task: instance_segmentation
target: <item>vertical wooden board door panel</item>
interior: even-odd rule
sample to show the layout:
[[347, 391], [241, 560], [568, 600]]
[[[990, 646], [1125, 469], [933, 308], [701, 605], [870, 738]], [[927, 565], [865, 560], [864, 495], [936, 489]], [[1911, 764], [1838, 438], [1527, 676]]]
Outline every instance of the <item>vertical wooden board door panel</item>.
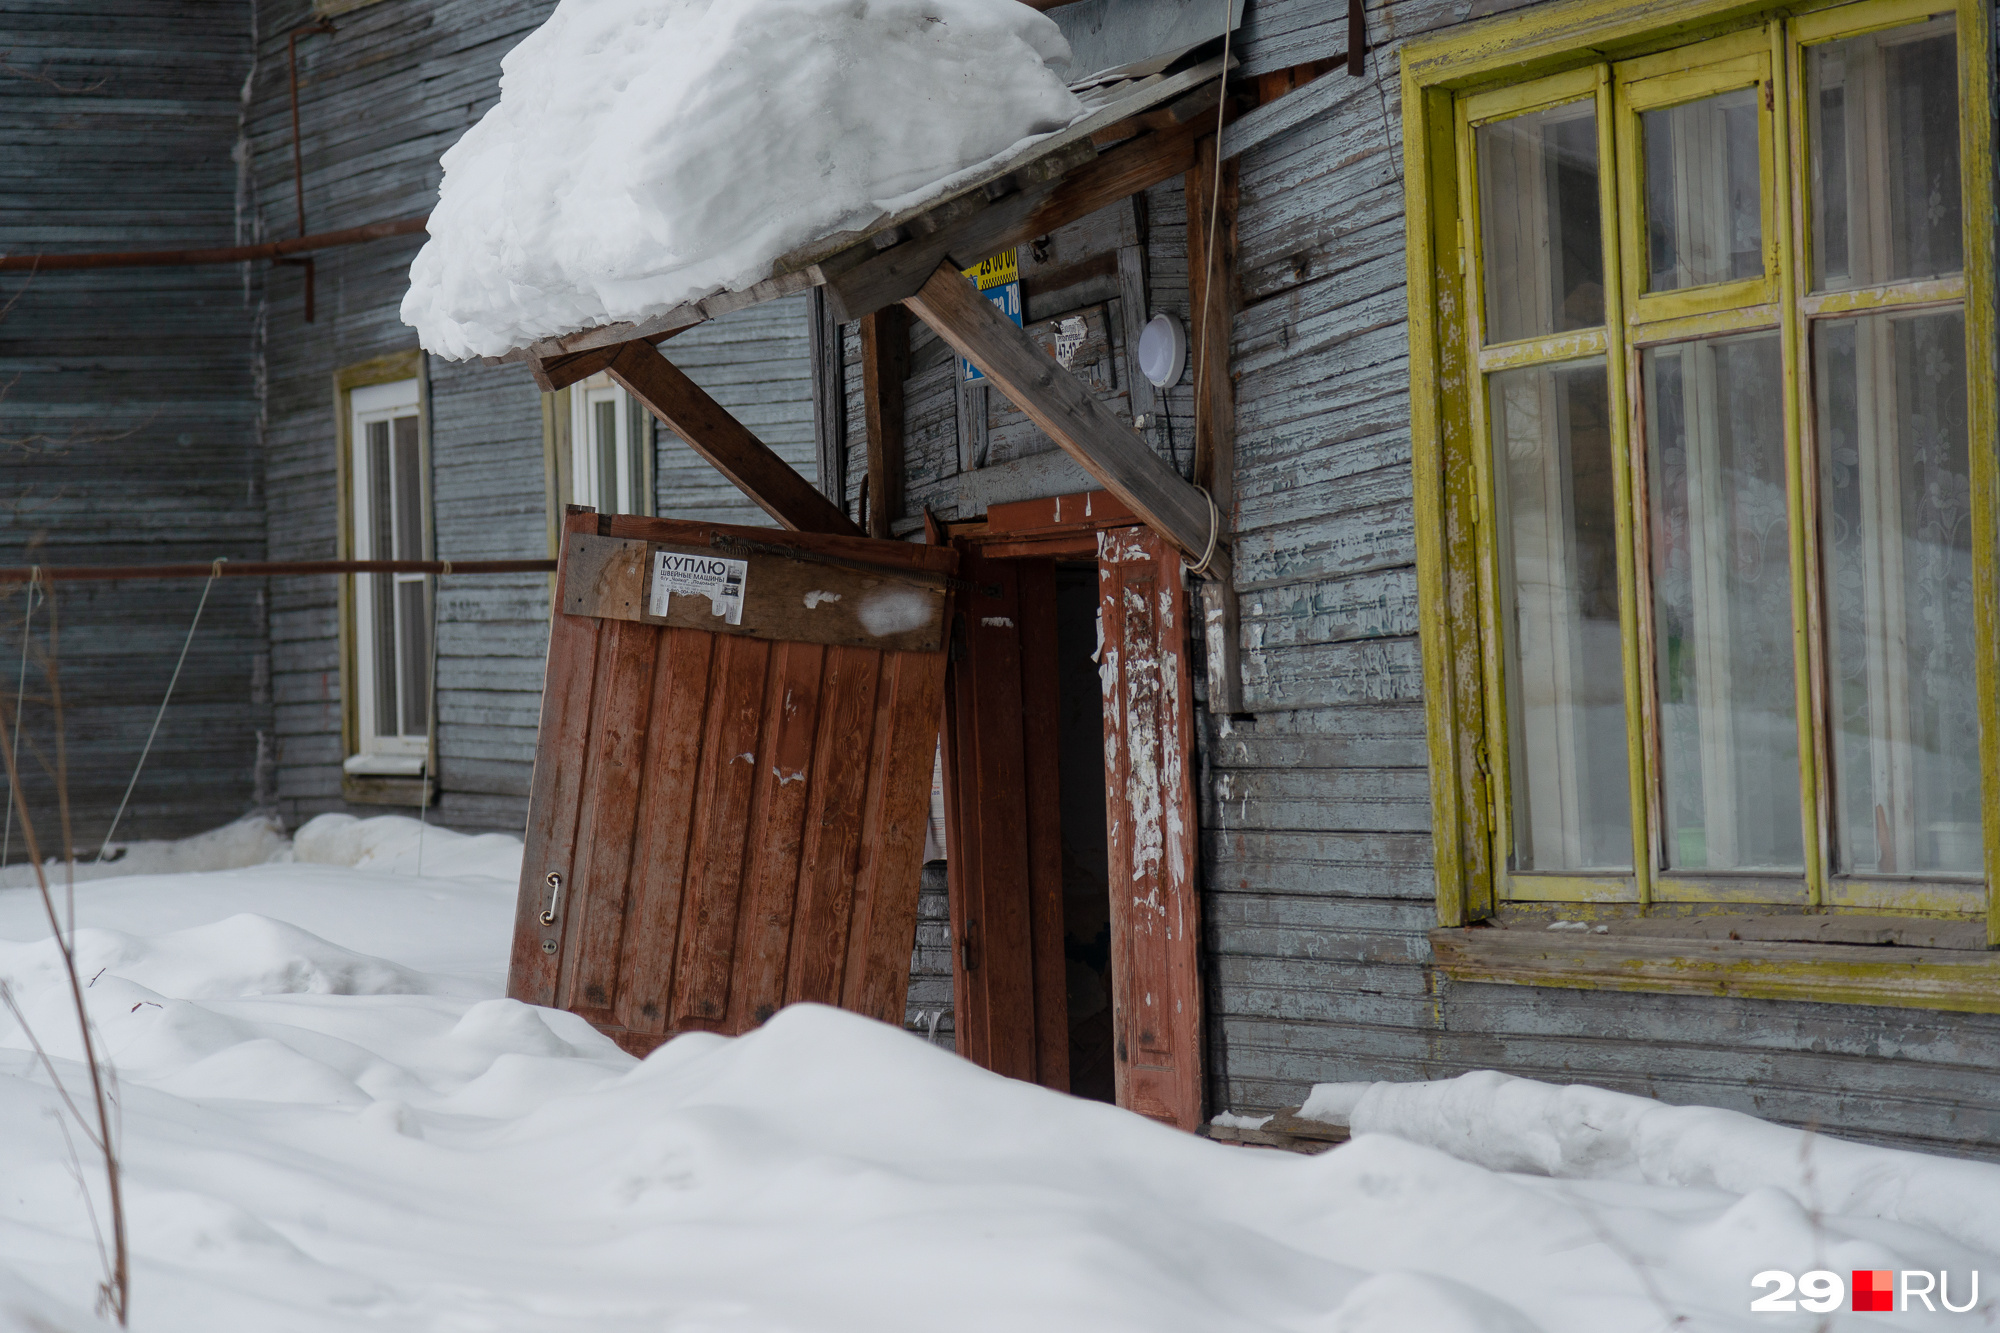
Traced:
[[1202, 1122], [1201, 996], [1198, 968], [1199, 905], [1195, 875], [1198, 829], [1194, 807], [1192, 701], [1187, 659], [1187, 602], [1179, 552], [1148, 528], [1106, 530], [1099, 538], [1101, 647], [1100, 674], [1104, 695], [1116, 1095], [1119, 1105], [1191, 1131]]
[[960, 563], [968, 586], [958, 599], [948, 680], [945, 765], [948, 870], [954, 942], [954, 1022], [960, 1054], [995, 1072], [1068, 1090], [1067, 1002], [1064, 970], [1057, 755], [1054, 566], [1047, 560], [984, 560], [967, 550]]
[[[575, 1010], [636, 1054], [685, 1029], [744, 1032], [790, 1001], [822, 1001], [900, 1024], [913, 936], [931, 765], [942, 709], [945, 635], [956, 552], [892, 542], [572, 512], [566, 517], [509, 982], [511, 997]], [[716, 569], [712, 587], [687, 569]]]

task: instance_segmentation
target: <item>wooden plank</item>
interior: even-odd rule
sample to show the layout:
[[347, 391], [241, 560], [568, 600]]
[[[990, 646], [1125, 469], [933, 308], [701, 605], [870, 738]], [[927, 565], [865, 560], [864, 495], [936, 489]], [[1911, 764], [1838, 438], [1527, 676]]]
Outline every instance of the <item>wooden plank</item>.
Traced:
[[770, 516], [790, 530], [860, 536], [858, 526], [649, 343], [635, 340], [626, 344], [607, 368], [613, 377]]
[[610, 621], [601, 633], [587, 771], [581, 795], [575, 872], [569, 888], [572, 918], [567, 934], [563, 982], [558, 991], [563, 1007], [608, 1018], [616, 992], [642, 772], [658, 633], [644, 626]]
[[[565, 613], [779, 641], [873, 648], [888, 651], [937, 651], [942, 647], [948, 592], [943, 573], [826, 557], [768, 540], [733, 538], [717, 529], [707, 544], [644, 542], [582, 534], [565, 537], [565, 548], [580, 576], [564, 585], [563, 606]], [[668, 594], [664, 615], [654, 613], [657, 555], [703, 562], [742, 560], [740, 623], [730, 624], [705, 594]]]
[[[1056, 531], [1130, 526], [1139, 520], [1129, 507], [1108, 491], [1090, 491], [994, 505], [986, 511], [986, 535], [1003, 534], [1025, 537]], [[1091, 541], [1091, 552], [1095, 551], [1094, 537]]]
[[864, 416], [867, 434], [868, 484], [868, 535], [886, 539], [892, 535], [890, 525], [902, 512], [904, 477], [904, 383], [909, 373], [908, 317], [900, 307], [893, 307], [868, 314], [860, 322]]
[[1144, 243], [1120, 245], [1115, 256], [1124, 339], [1124, 377], [1129, 388], [1131, 409], [1136, 425], [1139, 418], [1145, 418], [1149, 429], [1161, 410], [1162, 391], [1145, 376], [1139, 365], [1138, 351], [1149, 316], [1151, 304]]
[[957, 269], [942, 265], [907, 304], [963, 356], [975, 363], [1027, 415], [1119, 499], [1182, 550], [1199, 559], [1209, 543], [1212, 522], [1208, 502], [1082, 384], [1042, 353], [1032, 339], [998, 312]]
[[639, 621], [645, 613], [648, 572], [648, 542], [604, 537], [593, 530], [567, 532], [560, 547], [563, 566], [561, 611], [566, 615]]
[[[1234, 386], [1230, 366], [1237, 295], [1234, 274], [1238, 194], [1236, 163], [1218, 158], [1218, 140], [1212, 135], [1199, 141], [1196, 166], [1184, 176], [1191, 313], [1190, 350], [1194, 382], [1195, 418], [1194, 478], [1208, 491], [1229, 532], [1237, 530]], [[1206, 580], [1201, 590], [1201, 610], [1208, 706], [1214, 712], [1239, 713], [1244, 710], [1240, 605], [1233, 578]]]
[[883, 657], [874, 753], [863, 833], [863, 854], [841, 1000], [843, 1007], [893, 1023], [900, 1022], [906, 1003], [932, 774], [944, 701], [944, 675], [934, 656], [898, 652]]
[[962, 268], [1009, 246], [1024, 244], [1191, 169], [1204, 123], [1198, 122], [1145, 134], [1070, 170], [1066, 175], [1006, 196], [935, 231], [891, 248], [859, 257], [845, 271], [823, 265], [826, 297], [842, 321], [851, 321], [903, 300], [918, 290], [938, 264], [952, 260]]
[[838, 1003], [842, 995], [861, 864], [869, 767], [853, 762], [858, 738], [869, 736], [876, 716], [879, 684], [888, 664], [872, 652], [834, 647], [826, 655], [811, 782], [813, 801], [806, 819], [785, 995], [787, 1000]]
[[[552, 874], [567, 886], [576, 849], [576, 822], [586, 759], [598, 638], [598, 622], [557, 614], [552, 617], [538, 746], [530, 797], [531, 818], [526, 831], [507, 994], [530, 1004], [553, 1004], [558, 973], [558, 951], [570, 918], [559, 901], [552, 925], [541, 921], [555, 894], [546, 879]], [[572, 507], [564, 519], [566, 532], [593, 531], [597, 517], [588, 510]]]
[[1198, 939], [1202, 918], [1196, 885], [1197, 817], [1194, 798], [1193, 705], [1185, 646], [1187, 604], [1175, 554], [1161, 536], [1143, 527], [1100, 533], [1100, 585], [1109, 868], [1112, 892], [1114, 1064], [1119, 1105], [1191, 1131], [1203, 1119], [1202, 991], [1199, 978]]
[[949, 865], [955, 891], [954, 934], [967, 980], [968, 1002], [954, 1013], [959, 1033], [974, 1036], [969, 1053], [988, 1070], [1030, 1081], [1035, 1079], [1037, 1046], [1031, 907], [1034, 866], [1029, 856], [1028, 773], [1026, 766], [1018, 572], [1006, 565], [967, 558], [964, 567], [977, 587], [962, 600], [963, 657], [951, 663], [955, 709], [952, 724], [958, 738], [959, 769], [952, 779], [964, 842], [953, 844]]
[[1067, 995], [1060, 791], [1056, 573], [1052, 560], [1018, 561], [1017, 601], [1020, 644], [1023, 750], [1026, 793], [1029, 934], [1031, 950], [1036, 1082], [1064, 1092], [1070, 1089], [1070, 1042]]
[[736, 937], [741, 900], [744, 852], [750, 827], [766, 679], [772, 644], [755, 639], [717, 638], [699, 780], [693, 795], [694, 818], [680, 940], [675, 961], [670, 1023], [674, 1030], [723, 1027], [727, 1018], [731, 976], [730, 956]]
[[847, 451], [843, 329], [827, 302], [824, 290], [815, 286], [807, 295], [807, 302], [815, 448], [819, 491], [845, 512]]
[[1434, 929], [1429, 937], [1440, 970], [1455, 979], [1537, 986], [1881, 1005], [1989, 1014], [2000, 1013], [2000, 955], [1990, 951], [1902, 948], [1839, 944], [1647, 938], [1633, 935], [1603, 936], [1582, 932], [1467, 927]]
[[806, 820], [812, 794], [807, 778], [814, 771], [825, 647], [817, 644], [781, 643], [774, 645], [763, 707], [765, 725], [756, 754], [755, 793], [751, 823], [759, 835], [747, 851], [729, 998], [730, 1028], [739, 1031], [763, 1023], [784, 1003]]
[[695, 787], [702, 750], [714, 637], [697, 631], [669, 629], [659, 635], [648, 735], [634, 849], [629, 920], [622, 944], [615, 1018], [620, 1025], [634, 1032], [665, 1033], [686, 881]]

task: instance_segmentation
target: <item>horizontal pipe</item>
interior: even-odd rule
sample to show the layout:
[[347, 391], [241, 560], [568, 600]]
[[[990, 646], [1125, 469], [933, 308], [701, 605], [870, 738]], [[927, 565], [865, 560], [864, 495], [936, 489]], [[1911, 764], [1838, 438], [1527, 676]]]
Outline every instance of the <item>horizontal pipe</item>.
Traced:
[[0, 583], [18, 583], [66, 581], [208, 578], [362, 574], [492, 575], [522, 573], [553, 573], [558, 566], [554, 559], [529, 560], [433, 561], [355, 560], [274, 562], [220, 561], [214, 563], [130, 566], [48, 566], [0, 568]]
[[25, 255], [0, 255], [0, 271], [84, 269], [219, 264], [279, 258], [288, 255], [384, 239], [423, 231], [429, 219], [427, 215], [369, 224], [346, 229], [263, 244], [209, 249]]

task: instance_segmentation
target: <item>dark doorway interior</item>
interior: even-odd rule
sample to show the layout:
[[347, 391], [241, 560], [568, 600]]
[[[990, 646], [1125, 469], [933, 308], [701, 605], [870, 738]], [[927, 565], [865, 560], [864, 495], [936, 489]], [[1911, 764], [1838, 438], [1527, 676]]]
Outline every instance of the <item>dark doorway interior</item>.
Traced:
[[1056, 578], [1060, 805], [1064, 931], [1070, 1058], [1070, 1090], [1078, 1096], [1112, 1103], [1115, 1097], [1111, 987], [1111, 947], [1102, 691], [1097, 667], [1099, 578], [1096, 562], [1058, 564]]

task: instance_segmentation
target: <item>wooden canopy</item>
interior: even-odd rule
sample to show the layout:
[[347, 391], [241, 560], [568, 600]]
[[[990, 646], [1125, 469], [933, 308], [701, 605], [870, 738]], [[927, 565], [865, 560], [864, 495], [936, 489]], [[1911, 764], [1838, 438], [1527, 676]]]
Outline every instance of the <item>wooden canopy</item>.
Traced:
[[[692, 326], [736, 309], [820, 286], [836, 320], [862, 322], [864, 342], [901, 344], [876, 326], [900, 306], [922, 319], [1143, 522], [1163, 536], [1202, 577], [1211, 708], [1234, 712], [1240, 697], [1235, 603], [1227, 532], [1233, 453], [1224, 300], [1201, 300], [1203, 290], [1227, 292], [1226, 270], [1190, 263], [1198, 313], [1197, 348], [1197, 483], [1184, 479], [1132, 428], [1047, 357], [1026, 332], [998, 314], [961, 272], [1001, 249], [1022, 244], [1178, 175], [1218, 173], [1216, 129], [1223, 118], [1225, 57], [1217, 56], [1179, 70], [1129, 78], [1098, 76], [1079, 92], [1091, 109], [1068, 128], [1000, 157], [937, 197], [880, 220], [867, 230], [826, 236], [777, 260], [768, 278], [740, 291], [720, 291], [641, 322], [603, 325], [518, 348], [493, 361], [525, 363], [545, 391], [606, 371], [781, 525], [798, 532], [862, 535], [857, 525], [663, 356], [657, 344]], [[900, 375], [880, 374], [882, 396], [900, 397]], [[1205, 233], [1206, 216], [1190, 219], [1191, 253]]]

